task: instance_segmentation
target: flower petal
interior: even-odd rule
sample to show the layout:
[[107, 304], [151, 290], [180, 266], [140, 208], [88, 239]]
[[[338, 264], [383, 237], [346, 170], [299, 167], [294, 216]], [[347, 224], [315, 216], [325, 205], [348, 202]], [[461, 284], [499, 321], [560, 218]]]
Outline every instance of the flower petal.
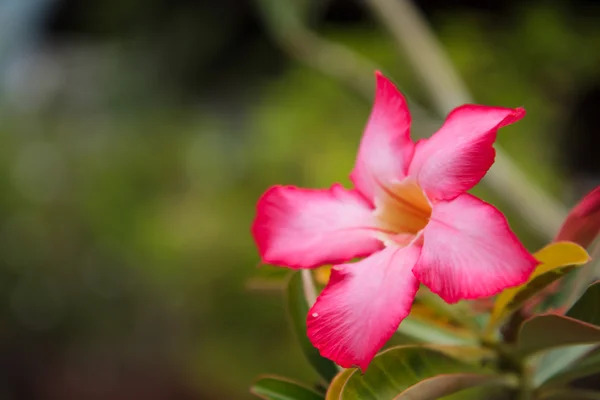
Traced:
[[480, 181], [494, 162], [495, 154], [493, 144], [496, 139], [497, 130], [522, 118], [525, 114], [525, 110], [521, 108], [515, 109], [474, 105], [464, 105], [453, 110], [448, 116], [441, 129], [429, 139], [420, 141], [417, 145], [409, 170], [409, 174], [416, 179], [431, 200], [450, 200], [472, 188]]
[[366, 256], [382, 247], [381, 242], [374, 238], [374, 222], [370, 205], [358, 192], [345, 189], [337, 184], [328, 189], [302, 189], [290, 186], [274, 186], [263, 195], [257, 204], [257, 215], [252, 227], [252, 232], [264, 262], [296, 268], [313, 268], [324, 264], [345, 262], [353, 258]]
[[378, 351], [393, 334], [402, 320], [408, 315], [419, 284], [411, 270], [419, 256], [420, 248], [416, 246], [402, 247], [388, 247], [359, 262], [334, 267], [329, 283], [309, 312], [307, 321], [309, 338], [322, 355], [334, 361], [341, 366], [347, 368], [358, 366], [364, 371]]
[[503, 214], [494, 207], [469, 194], [464, 194], [449, 202], [440, 202], [434, 205], [430, 222], [424, 230], [423, 235], [424, 241], [421, 256], [413, 271], [418, 279], [447, 302], [454, 303], [462, 299], [472, 299], [494, 295], [506, 288], [519, 285], [526, 282], [538, 262], [522, 245], [511, 230]]
[[350, 177], [358, 190], [366, 197], [372, 201], [375, 195], [379, 182], [386, 182], [392, 180], [402, 180], [406, 175], [409, 163], [414, 151], [414, 144], [410, 138], [410, 128], [411, 118], [406, 101], [394, 84], [377, 71], [376, 80], [377, 85], [374, 104], [360, 144], [355, 165]]
[[595, 239], [600, 232], [600, 185], [586, 195], [569, 213], [554, 241], [572, 241], [584, 247], [588, 247]]

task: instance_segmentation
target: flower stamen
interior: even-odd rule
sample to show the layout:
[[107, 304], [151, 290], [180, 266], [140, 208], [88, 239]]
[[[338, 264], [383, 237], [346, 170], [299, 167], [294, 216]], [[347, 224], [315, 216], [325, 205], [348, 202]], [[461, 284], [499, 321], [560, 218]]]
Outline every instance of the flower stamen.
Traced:
[[[424, 228], [427, 224], [431, 215], [431, 205], [422, 190], [416, 183], [407, 180], [402, 182], [394, 183], [388, 186], [380, 185], [381, 190], [375, 200], [376, 204], [375, 215], [378, 221], [378, 226], [382, 231], [393, 232], [393, 235], [389, 235], [385, 240], [391, 240], [401, 245], [406, 242], [407, 237], [413, 237]], [[395, 240], [395, 237], [404, 239], [399, 241]]]

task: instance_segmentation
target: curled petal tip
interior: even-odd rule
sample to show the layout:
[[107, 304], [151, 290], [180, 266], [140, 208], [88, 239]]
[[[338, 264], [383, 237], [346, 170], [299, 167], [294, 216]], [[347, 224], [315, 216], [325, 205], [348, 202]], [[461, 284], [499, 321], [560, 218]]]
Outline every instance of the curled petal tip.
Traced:
[[506, 125], [511, 124], [521, 119], [526, 115], [526, 109], [522, 107], [518, 107], [513, 110], [512, 115], [507, 118], [504, 122]]

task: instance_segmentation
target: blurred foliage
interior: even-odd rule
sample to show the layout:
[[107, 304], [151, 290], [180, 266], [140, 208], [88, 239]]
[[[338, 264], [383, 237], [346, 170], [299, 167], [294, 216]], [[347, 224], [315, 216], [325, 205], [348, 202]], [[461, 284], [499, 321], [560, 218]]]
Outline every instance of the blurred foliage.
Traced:
[[[417, 295], [417, 301], [408, 317], [400, 322], [394, 339], [405, 336], [415, 328], [408, 328], [417, 313], [421, 322], [420, 334], [413, 337], [422, 344], [394, 343], [398, 340], [389, 341], [387, 350], [379, 351], [367, 367], [342, 369], [334, 376], [320, 374], [328, 384], [324, 388], [321, 380], [310, 389], [277, 377], [262, 378], [253, 384], [251, 392], [262, 399], [311, 400], [348, 400], [363, 399], [380, 400], [491, 399], [506, 400], [519, 399], [540, 400], [552, 398], [561, 399], [595, 399], [600, 397], [600, 389], [596, 383], [584, 385], [582, 378], [597, 379], [600, 366], [598, 355], [600, 336], [598, 301], [600, 294], [600, 280], [576, 294], [578, 299], [573, 305], [557, 304], [556, 308], [563, 312], [545, 313], [534, 307], [529, 307], [524, 300], [528, 297], [547, 297], [547, 288], [554, 284], [556, 270], [569, 264], [574, 268], [586, 264], [585, 268], [594, 266], [585, 250], [574, 242], [553, 242], [533, 255], [540, 262], [529, 281], [517, 287], [507, 289], [491, 299], [493, 307], [487, 310], [478, 308], [476, 302], [448, 305], [440, 312], [446, 319], [445, 323], [425, 294]], [[289, 307], [288, 314], [297, 335], [298, 343], [316, 371], [320, 371], [327, 361], [319, 357], [305, 335], [298, 335], [299, 328], [304, 330], [308, 308], [298, 313], [299, 307]], [[313, 286], [312, 276], [295, 272], [289, 282], [287, 295], [294, 298], [294, 304], [314, 301], [309, 289]], [[454, 330], [464, 330], [472, 340], [463, 342], [448, 342], [448, 335]], [[471, 315], [489, 321], [485, 329], [471, 322]], [[464, 315], [462, 320], [449, 323], [456, 311]], [[598, 223], [589, 217], [588, 222], [593, 225], [598, 234]], [[572, 292], [572, 287], [561, 285], [559, 290]], [[339, 329], [345, 329], [350, 322], [342, 321]], [[467, 314], [462, 311], [465, 304], [472, 311]]]

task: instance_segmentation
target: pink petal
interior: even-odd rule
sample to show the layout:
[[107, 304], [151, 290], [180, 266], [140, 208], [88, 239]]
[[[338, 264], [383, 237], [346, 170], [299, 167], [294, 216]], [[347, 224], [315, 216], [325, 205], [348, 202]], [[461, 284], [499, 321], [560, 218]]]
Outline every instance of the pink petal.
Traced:
[[334, 267], [328, 284], [309, 313], [307, 321], [309, 338], [322, 355], [347, 368], [359, 366], [364, 372], [377, 352], [395, 332], [400, 322], [408, 315], [419, 284], [411, 270], [419, 256], [420, 248], [415, 246], [404, 247], [388, 247], [359, 262]]
[[257, 204], [257, 214], [252, 227], [252, 232], [262, 258], [265, 263], [282, 265], [294, 268], [312, 268], [325, 264], [345, 262], [355, 257], [364, 257], [381, 248], [381, 242], [374, 238], [374, 222], [370, 205], [358, 192], [345, 189], [337, 184], [328, 189], [302, 189], [290, 186], [274, 186], [263, 195]]
[[525, 114], [525, 110], [521, 108], [515, 109], [474, 105], [464, 105], [453, 110], [448, 116], [441, 129], [429, 139], [420, 141], [417, 145], [408, 173], [416, 179], [431, 200], [450, 200], [472, 188], [480, 181], [494, 162], [495, 154], [493, 144], [496, 139], [497, 130], [522, 118]]
[[357, 189], [369, 199], [373, 200], [379, 182], [386, 182], [392, 180], [402, 180], [406, 175], [407, 169], [414, 150], [414, 144], [411, 140], [409, 131], [411, 119], [408, 107], [405, 99], [392, 82], [391, 82], [379, 72], [376, 72], [376, 91], [374, 105], [361, 141], [355, 165], [350, 177]]
[[462, 299], [472, 299], [494, 295], [506, 288], [524, 283], [538, 263], [522, 245], [511, 230], [503, 214], [494, 207], [469, 194], [464, 194], [449, 202], [440, 202], [434, 205], [430, 221], [423, 233], [424, 241], [421, 256], [413, 271], [418, 279], [447, 302], [454, 303]]
[[584, 247], [588, 247], [595, 239], [600, 232], [600, 186], [594, 189], [589, 193], [570, 211], [555, 240], [556, 241], [572, 241]]

